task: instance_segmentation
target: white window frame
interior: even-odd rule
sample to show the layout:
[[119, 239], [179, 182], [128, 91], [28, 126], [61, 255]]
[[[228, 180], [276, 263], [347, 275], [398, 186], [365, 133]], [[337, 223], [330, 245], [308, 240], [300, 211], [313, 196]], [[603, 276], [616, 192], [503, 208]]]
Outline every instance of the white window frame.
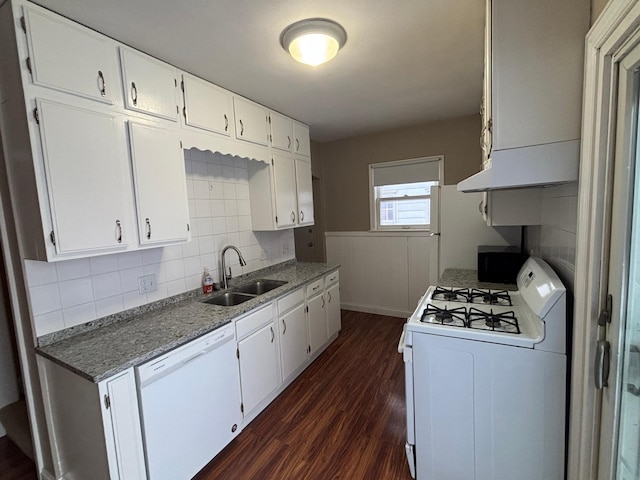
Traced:
[[[392, 197], [381, 199], [376, 198], [374, 182], [374, 171], [376, 167], [383, 166], [398, 166], [421, 162], [438, 162], [438, 168], [439, 184], [442, 185], [444, 178], [444, 156], [440, 155], [439, 156], [421, 157], [396, 161], [382, 162], [368, 165], [369, 172], [370, 220], [370, 231], [423, 231], [427, 232], [430, 231], [430, 225], [422, 225], [386, 226], [380, 225], [380, 201], [406, 200], [406, 196], [397, 198]], [[419, 195], [421, 196], [410, 197], [413, 199], [430, 199], [432, 195]]]

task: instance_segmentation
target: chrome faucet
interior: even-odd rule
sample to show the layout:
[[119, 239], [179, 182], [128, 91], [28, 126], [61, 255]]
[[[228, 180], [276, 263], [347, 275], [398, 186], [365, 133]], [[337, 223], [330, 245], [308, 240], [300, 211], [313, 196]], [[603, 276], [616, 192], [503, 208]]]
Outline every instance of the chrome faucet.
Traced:
[[222, 276], [223, 288], [226, 289], [228, 288], [228, 282], [232, 277], [231, 271], [231, 267], [229, 267], [229, 271], [228, 276], [226, 270], [225, 258], [225, 254], [229, 249], [233, 249], [237, 253], [239, 260], [241, 266], [246, 266], [246, 262], [243, 257], [239, 249], [232, 245], [227, 245], [222, 249], [221, 256]]

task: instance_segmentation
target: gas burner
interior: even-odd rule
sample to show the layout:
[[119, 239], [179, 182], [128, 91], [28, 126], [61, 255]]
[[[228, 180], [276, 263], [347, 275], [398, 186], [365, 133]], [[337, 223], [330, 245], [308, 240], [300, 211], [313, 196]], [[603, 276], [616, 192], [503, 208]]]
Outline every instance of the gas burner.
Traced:
[[447, 301], [464, 303], [468, 303], [470, 298], [469, 295], [469, 288], [457, 288], [441, 287], [437, 286], [434, 290], [431, 298], [434, 300], [440, 300]]
[[450, 309], [437, 307], [431, 304], [427, 304], [426, 308], [425, 308], [421, 317], [421, 321], [425, 323], [436, 323], [438, 324], [462, 327], [466, 327], [467, 325], [466, 319], [467, 313], [466, 307], [461, 307]]
[[482, 311], [476, 308], [470, 307], [467, 319], [469, 328], [497, 331], [508, 333], [517, 334], [521, 333], [517, 319], [513, 311], [498, 313], [494, 313], [492, 309], [488, 312]]
[[512, 306], [510, 295], [508, 291], [495, 291], [479, 289], [472, 289], [469, 295], [469, 303], [481, 303], [491, 305]]

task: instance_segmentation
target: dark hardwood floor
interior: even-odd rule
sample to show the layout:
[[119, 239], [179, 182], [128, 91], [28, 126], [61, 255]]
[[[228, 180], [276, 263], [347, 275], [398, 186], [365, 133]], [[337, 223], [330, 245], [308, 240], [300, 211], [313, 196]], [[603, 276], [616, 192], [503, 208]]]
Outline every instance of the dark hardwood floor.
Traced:
[[36, 468], [34, 462], [25, 455], [7, 436], [0, 438], [0, 480], [37, 480]]
[[[405, 433], [404, 376], [402, 356], [396, 351], [404, 319], [346, 311], [342, 311], [342, 330], [337, 340], [220, 454], [194, 478], [198, 480], [399, 480], [411, 479], [404, 453]], [[5, 437], [0, 440], [0, 480], [35, 480], [35, 465]]]
[[217, 457], [194, 478], [198, 480], [304, 480], [329, 480], [333, 479], [358, 480], [385, 480], [410, 479], [404, 451], [405, 433], [404, 374], [402, 356], [396, 351], [404, 319], [346, 311], [342, 311], [342, 330], [337, 340]]

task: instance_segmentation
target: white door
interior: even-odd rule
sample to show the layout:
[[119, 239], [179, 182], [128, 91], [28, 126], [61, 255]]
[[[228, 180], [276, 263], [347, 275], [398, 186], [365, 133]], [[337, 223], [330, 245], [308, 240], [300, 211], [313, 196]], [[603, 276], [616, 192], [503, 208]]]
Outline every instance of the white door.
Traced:
[[129, 122], [132, 161], [133, 166], [140, 244], [160, 244], [187, 240], [189, 236], [189, 220], [184, 158], [176, 132]]
[[325, 343], [327, 339], [327, 326], [325, 310], [326, 301], [324, 295], [320, 294], [307, 301], [309, 329], [309, 337], [310, 353], [313, 353]]
[[300, 226], [314, 224], [314, 215], [313, 194], [312, 179], [311, 162], [307, 159], [296, 157], [295, 162], [296, 190], [297, 194], [298, 222]]
[[178, 117], [177, 94], [177, 73], [175, 67], [138, 52], [120, 47], [125, 97], [125, 104], [127, 108], [170, 120], [177, 121]]
[[277, 228], [288, 228], [296, 225], [297, 216], [296, 213], [297, 208], [295, 178], [295, 170], [294, 161], [292, 157], [285, 155], [273, 155], [272, 162], [274, 181], [275, 198], [277, 222]]
[[124, 227], [129, 226], [131, 215], [131, 204], [124, 124], [113, 116], [44, 100], [37, 100], [42, 146], [53, 225], [52, 239], [58, 254], [74, 254], [82, 252], [105, 251], [124, 249], [135, 237]]
[[283, 379], [287, 379], [294, 372], [306, 361], [308, 354], [307, 324], [304, 303], [300, 305], [278, 319], [281, 325], [279, 325], [281, 338], [282, 360], [282, 373]]
[[[610, 219], [611, 230], [609, 245], [607, 290], [610, 296], [610, 305], [600, 317], [598, 336], [598, 358], [595, 381], [597, 388], [602, 388], [602, 400], [598, 473], [598, 480], [640, 480], [640, 248], [640, 151], [638, 144], [640, 81], [640, 42], [634, 48], [626, 53], [620, 62], [619, 74], [616, 142]], [[609, 364], [609, 375], [605, 375]]]
[[275, 337], [275, 324], [271, 322], [246, 338], [238, 342], [240, 373], [243, 410], [245, 418], [268, 395], [278, 386], [278, 375], [277, 352]]

